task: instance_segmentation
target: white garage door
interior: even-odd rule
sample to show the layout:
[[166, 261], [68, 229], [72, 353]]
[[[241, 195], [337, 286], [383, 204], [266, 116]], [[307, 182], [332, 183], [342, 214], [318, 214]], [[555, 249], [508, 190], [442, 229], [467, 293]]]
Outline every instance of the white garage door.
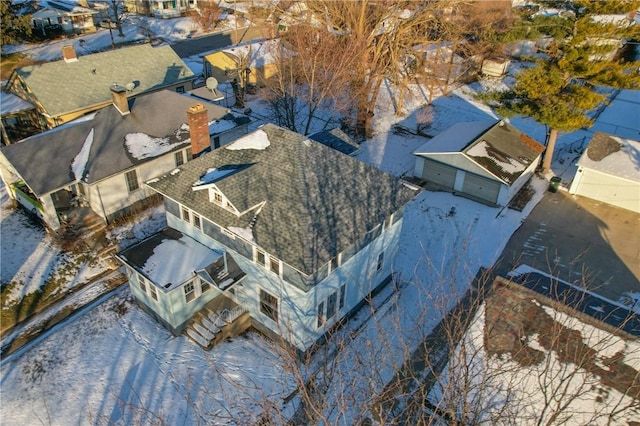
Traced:
[[466, 173], [463, 185], [463, 192], [473, 196], [487, 201], [496, 205], [501, 184], [498, 182], [470, 173]]
[[609, 175], [587, 169], [581, 168], [578, 172], [575, 179], [579, 178], [577, 188], [571, 187], [571, 192], [580, 195], [633, 211], [640, 212], [640, 182], [634, 182], [630, 180], [622, 179]]
[[452, 167], [427, 159], [424, 160], [423, 178], [427, 181], [441, 185], [448, 189], [453, 189], [456, 175], [456, 169]]

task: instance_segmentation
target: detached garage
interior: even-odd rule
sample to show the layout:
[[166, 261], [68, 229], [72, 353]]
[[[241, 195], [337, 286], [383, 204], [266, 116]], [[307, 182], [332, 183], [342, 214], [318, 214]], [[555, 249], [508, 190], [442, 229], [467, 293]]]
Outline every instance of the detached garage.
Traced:
[[627, 139], [601, 132], [596, 132], [577, 164], [578, 169], [570, 188], [569, 192], [640, 213], [640, 142], [635, 140]]
[[461, 122], [455, 124], [423, 145], [415, 152], [416, 160], [414, 175], [439, 189], [458, 193], [488, 204], [502, 206], [506, 205], [524, 184], [530, 179], [538, 165], [544, 147], [533, 139], [506, 122], [502, 121]]

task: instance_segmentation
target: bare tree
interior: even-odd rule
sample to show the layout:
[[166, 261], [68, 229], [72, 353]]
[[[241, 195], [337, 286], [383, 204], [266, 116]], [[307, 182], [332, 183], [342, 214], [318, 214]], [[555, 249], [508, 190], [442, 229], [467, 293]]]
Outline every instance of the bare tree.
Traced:
[[[337, 118], [348, 110], [351, 101], [343, 89], [348, 85], [356, 53], [351, 45], [346, 44], [343, 38], [326, 30], [302, 25], [292, 26], [281, 38], [282, 48], [275, 53], [278, 71], [268, 84], [268, 93], [267, 98], [277, 123], [300, 133], [309, 134], [315, 121], [321, 119], [326, 123], [337, 122]], [[317, 116], [321, 110], [324, 117]]]
[[219, 21], [221, 10], [217, 3], [212, 0], [206, 0], [204, 1], [200, 0], [197, 5], [197, 9], [190, 9], [187, 14], [193, 22], [200, 26], [204, 32], [208, 32], [214, 30]]

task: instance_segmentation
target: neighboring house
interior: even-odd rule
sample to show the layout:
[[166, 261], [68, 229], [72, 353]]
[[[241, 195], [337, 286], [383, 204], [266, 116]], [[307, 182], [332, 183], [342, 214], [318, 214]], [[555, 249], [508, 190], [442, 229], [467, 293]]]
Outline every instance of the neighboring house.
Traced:
[[158, 18], [167, 19], [180, 17], [189, 8], [194, 8], [196, 5], [196, 0], [149, 0], [148, 2], [150, 11], [154, 17]]
[[[168, 230], [120, 253], [119, 257], [126, 264], [131, 291], [142, 306], [175, 334], [185, 331], [204, 347], [209, 347], [221, 330], [234, 318], [248, 312], [253, 326], [270, 335], [278, 336], [304, 352], [350, 312], [360, 306], [368, 295], [389, 280], [393, 270], [392, 263], [399, 242], [404, 207], [416, 193], [397, 178], [304, 136], [271, 124], [266, 125], [222, 148], [197, 158], [171, 173], [150, 181], [146, 184], [164, 196]], [[213, 306], [227, 306], [226, 311], [215, 313], [205, 311], [186, 329], [193, 317], [203, 309], [217, 311]]]
[[11, 197], [42, 218], [45, 224], [54, 230], [79, 211], [76, 207], [87, 207], [108, 223], [113, 218], [119, 216], [156, 193], [142, 185], [143, 181], [171, 170], [201, 153], [229, 142], [247, 132], [248, 117], [230, 113], [227, 109], [211, 104], [204, 105], [191, 97], [166, 90], [130, 99], [126, 99], [126, 89], [115, 86], [112, 90], [114, 104], [101, 109], [94, 114], [68, 124], [5, 147], [0, 150], [0, 174]]
[[7, 145], [14, 141], [20, 140], [44, 130], [42, 126], [34, 127], [40, 122], [37, 110], [34, 105], [24, 100], [13, 94], [2, 91], [0, 94], [0, 108], [1, 120], [2, 144]]
[[165, 89], [169, 89], [181, 92], [191, 90], [193, 81], [196, 77], [188, 67], [177, 55], [170, 46], [165, 46], [154, 48], [147, 44], [82, 56], [77, 56], [75, 49], [72, 45], [66, 45], [62, 48], [63, 60], [18, 68], [11, 74], [6, 87], [7, 91], [34, 105], [39, 114], [41, 122], [39, 126], [52, 128], [111, 104], [111, 93], [109, 89], [112, 85], [117, 84], [127, 88], [127, 97], [134, 97], [144, 93]]
[[505, 206], [534, 173], [544, 150], [543, 146], [505, 121], [481, 121], [456, 123], [421, 146], [413, 153], [417, 156], [414, 176], [436, 186], [440, 189], [454, 192], [491, 205]]
[[640, 141], [620, 137], [601, 132], [596, 132], [577, 164], [578, 169], [569, 189], [569, 193], [586, 197], [640, 213]]
[[96, 31], [95, 23], [96, 19], [95, 16], [100, 14], [100, 10], [83, 6], [75, 2], [67, 2], [63, 0], [56, 1], [48, 0], [39, 4], [43, 7], [31, 15], [32, 26], [41, 30], [45, 35], [48, 30], [56, 27], [61, 28], [66, 34], [78, 34], [91, 33]]
[[640, 344], [640, 319], [632, 310], [618, 303], [613, 303], [544, 274], [530, 273], [518, 278], [518, 283], [498, 277], [488, 291], [478, 314], [461, 340], [465, 359], [455, 359], [445, 370], [457, 388], [442, 386], [446, 391], [435, 394], [431, 402], [445, 412], [452, 406], [436, 400], [442, 394], [460, 392], [461, 398], [452, 401], [483, 409], [474, 419], [491, 419], [510, 424], [549, 424], [557, 421], [578, 424], [600, 425], [609, 424], [633, 424], [638, 419], [640, 398]]
[[[266, 81], [278, 72], [277, 65], [278, 51], [280, 48], [279, 40], [267, 40], [263, 41], [241, 45], [221, 50], [208, 54], [203, 57], [204, 72], [205, 78], [213, 77], [220, 83], [226, 83], [238, 79], [245, 78], [247, 83], [253, 85], [263, 86]], [[246, 76], [246, 71], [250, 72]]]

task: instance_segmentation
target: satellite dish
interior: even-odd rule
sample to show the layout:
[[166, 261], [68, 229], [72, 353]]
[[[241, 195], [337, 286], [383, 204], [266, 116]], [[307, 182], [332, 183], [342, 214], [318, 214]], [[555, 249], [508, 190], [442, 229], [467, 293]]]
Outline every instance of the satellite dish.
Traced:
[[126, 84], [125, 87], [127, 91], [130, 91], [134, 90], [135, 86], [135, 83], [131, 82], [130, 82]]
[[209, 90], [214, 91], [218, 86], [218, 82], [214, 77], [210, 77], [206, 79], [206, 86]]

